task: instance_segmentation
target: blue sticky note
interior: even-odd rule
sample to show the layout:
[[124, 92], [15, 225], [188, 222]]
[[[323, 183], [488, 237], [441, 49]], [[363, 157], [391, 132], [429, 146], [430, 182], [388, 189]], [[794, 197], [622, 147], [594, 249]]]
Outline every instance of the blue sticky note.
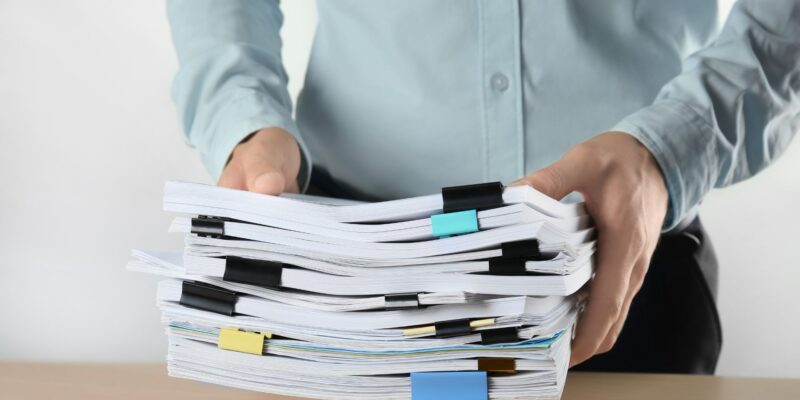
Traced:
[[411, 373], [411, 378], [412, 400], [488, 400], [488, 392], [487, 373], [484, 371], [466, 371], [464, 372], [431, 372]]
[[479, 230], [477, 212], [476, 210], [467, 210], [464, 211], [432, 215], [431, 220], [432, 232], [433, 236], [441, 237], [466, 233], [475, 232]]

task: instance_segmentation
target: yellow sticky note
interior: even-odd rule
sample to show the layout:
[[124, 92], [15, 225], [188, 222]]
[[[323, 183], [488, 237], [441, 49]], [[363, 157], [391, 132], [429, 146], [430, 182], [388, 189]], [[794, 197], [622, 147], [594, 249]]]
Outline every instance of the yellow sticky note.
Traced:
[[263, 355], [264, 339], [272, 336], [268, 333], [248, 332], [239, 330], [235, 328], [221, 328], [218, 340], [218, 347], [222, 349], [258, 355]]

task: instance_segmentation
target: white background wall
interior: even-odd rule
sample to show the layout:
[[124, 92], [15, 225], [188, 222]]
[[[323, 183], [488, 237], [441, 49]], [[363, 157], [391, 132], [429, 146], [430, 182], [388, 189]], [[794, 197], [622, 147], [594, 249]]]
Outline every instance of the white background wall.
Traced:
[[[168, 179], [210, 182], [194, 151], [184, 145], [169, 94], [169, 85], [176, 66], [162, 2], [90, 0], [66, 2], [38, 0], [3, 0], [0, 4], [0, 252], [0, 360], [107, 361], [158, 361], [164, 358], [165, 343], [154, 303], [156, 279], [123, 270], [130, 248], [176, 248], [182, 238], [164, 233], [171, 216], [160, 211], [161, 184]], [[800, 312], [798, 308], [800, 288], [800, 210], [800, 139], [796, 141], [775, 165], [752, 181], [714, 192], [705, 203], [702, 214], [719, 253], [722, 270], [719, 305], [724, 327], [724, 345], [719, 374], [800, 377]], [[284, 54], [293, 95], [299, 90], [316, 18], [312, 0], [285, 0]]]

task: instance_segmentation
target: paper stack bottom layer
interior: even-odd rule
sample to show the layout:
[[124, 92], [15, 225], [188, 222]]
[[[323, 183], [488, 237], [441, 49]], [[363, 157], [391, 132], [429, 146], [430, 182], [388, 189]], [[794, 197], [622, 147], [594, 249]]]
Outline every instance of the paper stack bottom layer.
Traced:
[[187, 234], [183, 252], [133, 252], [129, 270], [160, 275], [157, 300], [169, 341], [167, 360], [169, 375], [260, 392], [311, 398], [362, 399], [442, 399], [559, 398], [566, 380], [572, 330], [583, 301], [581, 289], [593, 274], [594, 230], [582, 204], [562, 204], [527, 187], [505, 188], [497, 183], [444, 188], [441, 194], [377, 203], [363, 203], [303, 195], [269, 196], [190, 183], [167, 183], [164, 209], [190, 215], [176, 218], [170, 230]]

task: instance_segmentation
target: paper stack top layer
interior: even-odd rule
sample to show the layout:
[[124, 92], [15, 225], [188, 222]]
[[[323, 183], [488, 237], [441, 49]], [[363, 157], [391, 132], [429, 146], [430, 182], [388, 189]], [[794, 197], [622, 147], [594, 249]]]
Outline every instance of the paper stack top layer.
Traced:
[[156, 297], [169, 340], [168, 361], [170, 375], [246, 389], [300, 397], [361, 399], [412, 398], [559, 398], [566, 378], [572, 329], [583, 300], [581, 289], [592, 277], [595, 245], [593, 225], [582, 204], [563, 204], [525, 186], [503, 188], [499, 183], [444, 188], [440, 194], [375, 203], [367, 203], [305, 195], [270, 196], [192, 183], [170, 182], [165, 185], [164, 210], [179, 213], [169, 230], [187, 235], [183, 252], [133, 251], [127, 269], [163, 276]]

